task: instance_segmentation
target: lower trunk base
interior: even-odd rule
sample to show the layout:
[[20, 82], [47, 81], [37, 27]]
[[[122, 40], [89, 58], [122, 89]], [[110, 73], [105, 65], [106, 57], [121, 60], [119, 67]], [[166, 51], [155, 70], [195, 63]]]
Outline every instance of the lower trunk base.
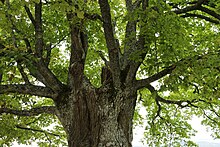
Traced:
[[63, 125], [68, 137], [68, 146], [71, 147], [131, 147], [132, 137], [132, 120], [134, 112], [134, 108], [136, 99], [135, 95], [132, 99], [130, 94], [123, 92], [106, 91], [102, 93], [98, 93], [94, 90], [88, 90], [83, 89], [85, 90], [79, 91], [75, 94], [69, 94], [67, 99], [63, 105], [57, 106], [60, 113], [58, 117]]

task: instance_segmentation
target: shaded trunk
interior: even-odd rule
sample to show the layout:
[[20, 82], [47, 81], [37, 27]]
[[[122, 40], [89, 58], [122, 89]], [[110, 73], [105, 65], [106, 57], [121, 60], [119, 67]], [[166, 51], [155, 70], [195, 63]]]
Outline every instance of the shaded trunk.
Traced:
[[83, 84], [82, 88], [77, 90], [73, 90], [62, 95], [57, 102], [57, 107], [60, 112], [58, 116], [67, 134], [68, 138], [68, 143], [69, 147], [131, 147], [132, 137], [132, 121], [134, 110], [136, 98], [136, 92], [132, 91], [131, 89], [127, 89], [115, 91], [111, 85], [106, 86], [98, 89], [93, 88], [88, 84]]

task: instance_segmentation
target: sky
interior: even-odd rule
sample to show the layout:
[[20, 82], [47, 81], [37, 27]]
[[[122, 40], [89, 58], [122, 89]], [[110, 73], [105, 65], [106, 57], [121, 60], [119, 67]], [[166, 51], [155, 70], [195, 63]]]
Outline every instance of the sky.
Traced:
[[[197, 131], [198, 131], [195, 136], [192, 137], [192, 141], [196, 142], [199, 146], [200, 147], [220, 147], [220, 139], [218, 139], [214, 140], [211, 136], [211, 132], [206, 129], [208, 128], [202, 125], [201, 124], [202, 118], [199, 118], [195, 116], [196, 117], [193, 117], [191, 121], [188, 122], [193, 126], [191, 127]], [[135, 128], [133, 134], [134, 132], [133, 143], [133, 147], [147, 147], [147, 145], [142, 144], [141, 140], [142, 140], [144, 136], [143, 137], [144, 130], [144, 126], [139, 126]], [[145, 110], [143, 109], [139, 110], [143, 113], [146, 113], [144, 112]]]
[[[220, 139], [216, 140], [215, 140], [211, 137], [211, 133], [206, 131], [206, 128], [204, 126], [200, 125], [200, 122], [196, 120], [192, 120], [193, 122], [192, 127], [198, 131], [199, 132], [195, 135], [197, 136], [192, 137], [192, 140], [198, 144], [199, 146], [200, 147], [220, 147]], [[134, 131], [133, 147], [144, 147], [148, 146], [145, 144], [144, 146], [141, 142], [141, 139], [143, 139], [143, 136], [144, 128], [140, 127], [137, 127]]]

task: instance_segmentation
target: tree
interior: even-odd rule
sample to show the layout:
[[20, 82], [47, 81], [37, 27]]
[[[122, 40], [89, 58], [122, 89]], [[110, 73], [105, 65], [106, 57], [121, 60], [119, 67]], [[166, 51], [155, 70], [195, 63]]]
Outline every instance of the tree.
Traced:
[[128, 147], [132, 146], [132, 132], [133, 124], [141, 123], [141, 117], [135, 109], [140, 105], [144, 106], [147, 112], [146, 141], [149, 146], [168, 145], [176, 146], [183, 144], [190, 146], [196, 145], [189, 138], [193, 134], [192, 127], [186, 122], [194, 115], [205, 117], [203, 123], [210, 126], [215, 137], [219, 138], [220, 92], [220, 38], [219, 34], [220, 12], [219, 0], [199, 0], [195, 1], [175, 0], [166, 1], [146, 0], [97, 0], [43, 0], [0, 0], [0, 85], [0, 110], [1, 144], [10, 146], [13, 141], [27, 144], [36, 139], [41, 146], [55, 146], [59, 144], [66, 145], [65, 137], [69, 147], [117, 147], [121, 146]]

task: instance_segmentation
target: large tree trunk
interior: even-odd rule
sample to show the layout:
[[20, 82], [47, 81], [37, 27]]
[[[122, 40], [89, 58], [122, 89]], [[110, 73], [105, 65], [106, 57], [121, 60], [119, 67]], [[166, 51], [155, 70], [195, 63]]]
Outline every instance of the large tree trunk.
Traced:
[[136, 92], [131, 90], [127, 88], [118, 90], [114, 90], [112, 85], [110, 84], [98, 89], [93, 88], [90, 84], [83, 84], [82, 89], [73, 90], [62, 94], [57, 102], [57, 106], [59, 113], [58, 117], [60, 120], [67, 134], [69, 147], [131, 147], [132, 137], [132, 121], [134, 110], [136, 98]]

